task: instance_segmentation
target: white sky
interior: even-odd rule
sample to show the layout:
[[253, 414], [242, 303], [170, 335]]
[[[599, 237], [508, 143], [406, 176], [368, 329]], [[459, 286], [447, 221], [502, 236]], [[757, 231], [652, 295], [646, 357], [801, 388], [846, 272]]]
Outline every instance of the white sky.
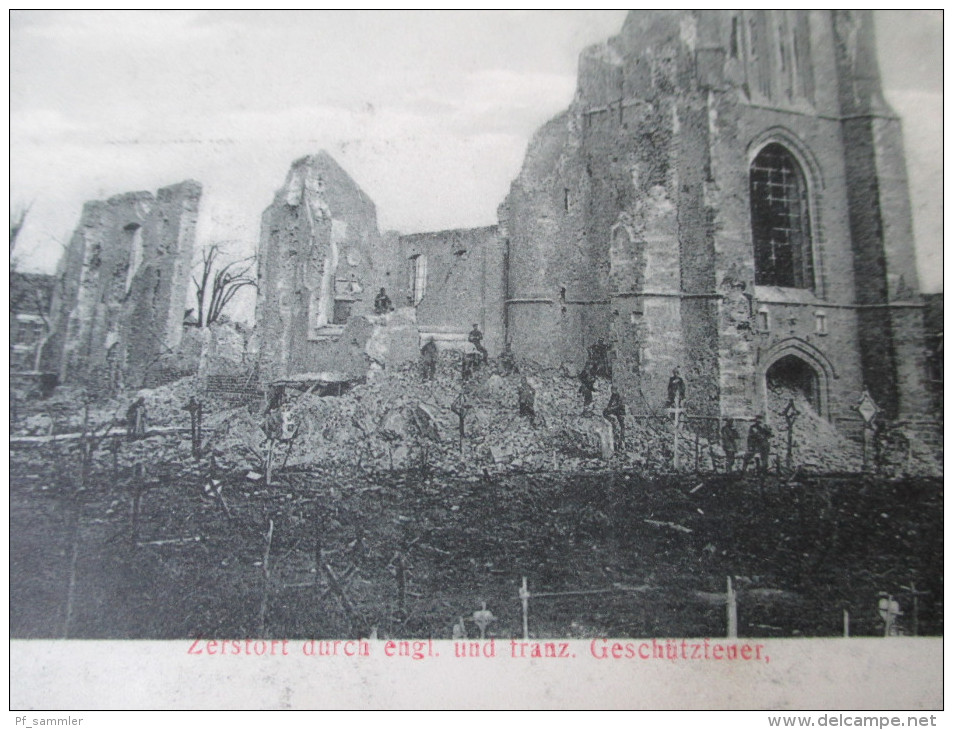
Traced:
[[[83, 202], [134, 190], [151, 190], [192, 177], [204, 185], [197, 243], [226, 242], [237, 256], [256, 250], [261, 216], [295, 158], [326, 148], [376, 202], [380, 227], [406, 233], [496, 223], [496, 209], [519, 170], [530, 136], [542, 123], [569, 105], [574, 92], [579, 51], [620, 31], [626, 11], [333, 12], [171, 11], [12, 11], [10, 33], [11, 204], [33, 204], [17, 248], [24, 269], [51, 272], [80, 215]], [[942, 13], [887, 10], [877, 15], [878, 42], [886, 96], [903, 118], [922, 290], [942, 289]]]

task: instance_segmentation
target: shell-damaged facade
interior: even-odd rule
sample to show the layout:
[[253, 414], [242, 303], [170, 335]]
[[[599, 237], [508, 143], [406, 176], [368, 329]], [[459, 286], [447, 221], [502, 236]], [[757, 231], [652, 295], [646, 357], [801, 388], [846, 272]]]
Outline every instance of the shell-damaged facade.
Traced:
[[[687, 411], [696, 419], [745, 418], [768, 411], [771, 392], [796, 393], [833, 423], [859, 422], [855, 407], [866, 389], [888, 419], [921, 420], [935, 407], [926, 389], [926, 351], [900, 122], [882, 96], [870, 11], [807, 10], [632, 11], [618, 35], [581, 53], [577, 94], [569, 108], [540, 128], [531, 142], [522, 168], [501, 206], [497, 225], [409, 235], [379, 232], [374, 202], [326, 152], [298, 159], [263, 216], [259, 249], [255, 360], [261, 384], [308, 373], [333, 372], [359, 378], [371, 366], [414, 359], [431, 338], [439, 348], [466, 346], [475, 326], [491, 356], [509, 349], [514, 358], [578, 374], [593, 351], [602, 352], [629, 415], [657, 415], [675, 367], [684, 379]], [[181, 335], [200, 186], [189, 182], [152, 194], [135, 193], [88, 205], [61, 268], [64, 275], [54, 298], [51, 336], [44, 351], [45, 369], [67, 380], [106, 370], [127, 384], [150, 383], [143, 373], [149, 362], [175, 347]]]
[[646, 412], [644, 393], [661, 393], [674, 367], [681, 368], [693, 413], [715, 417], [748, 415], [764, 410], [767, 386], [774, 382], [802, 390], [821, 414], [833, 420], [857, 416], [853, 409], [865, 387], [889, 417], [912, 418], [926, 412], [923, 325], [900, 122], [882, 97], [870, 11], [632, 11], [619, 35], [581, 54], [577, 96], [569, 109], [538, 131], [499, 217], [506, 258], [505, 332], [514, 353], [552, 365], [583, 363], [587, 347], [600, 337], [615, 347], [614, 377], [634, 413]]
[[[632, 11], [618, 36], [582, 52], [577, 93], [571, 107], [542, 127], [532, 141], [521, 171], [499, 211], [498, 227], [400, 237], [396, 242], [378, 237], [371, 204], [353, 183], [334, 200], [330, 159], [299, 161], [264, 219], [258, 321], [264, 363], [285, 363], [273, 372], [311, 368], [301, 354], [335, 332], [347, 313], [368, 312], [378, 287], [385, 286], [396, 307], [414, 307], [420, 339], [459, 340], [478, 322], [492, 355], [508, 345], [516, 357], [578, 373], [593, 343], [610, 344], [614, 380], [633, 415], [651, 412], [676, 366], [687, 384], [687, 406], [695, 416], [744, 417], [764, 411], [771, 384], [796, 389], [829, 420], [856, 420], [855, 406], [866, 387], [889, 418], [918, 418], [931, 407], [924, 385], [924, 336], [900, 123], [881, 95], [870, 12], [847, 11]], [[296, 257], [280, 284], [272, 276], [275, 257]], [[284, 227], [311, 234], [287, 250]]]

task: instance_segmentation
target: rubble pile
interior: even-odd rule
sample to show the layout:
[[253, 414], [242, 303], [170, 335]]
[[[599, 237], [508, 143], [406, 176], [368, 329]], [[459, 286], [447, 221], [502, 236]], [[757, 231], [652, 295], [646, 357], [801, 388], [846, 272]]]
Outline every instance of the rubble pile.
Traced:
[[838, 431], [832, 423], [817, 413], [801, 391], [772, 384], [768, 389], [768, 420], [773, 432], [771, 444], [771, 453], [780, 455], [783, 461], [787, 452], [787, 426], [783, 412], [792, 399], [798, 412], [797, 418], [794, 423], [792, 455], [793, 463], [811, 471], [860, 471], [863, 466], [862, 444], [848, 438]]
[[[863, 470], [863, 443], [847, 437], [830, 422], [816, 412], [801, 392], [779, 386], [771, 386], [768, 391], [768, 400], [770, 419], [773, 428], [772, 453], [785, 456], [787, 446], [787, 429], [783, 413], [791, 399], [799, 413], [794, 425], [792, 454], [794, 463], [809, 471], [817, 472], [828, 471], [856, 472]], [[942, 466], [934, 449], [927, 444], [908, 425], [878, 422], [878, 434], [870, 441], [869, 466], [889, 476], [912, 474], [931, 476], [942, 476]]]
[[[432, 380], [424, 380], [416, 363], [370, 372], [366, 380], [339, 396], [321, 396], [312, 391], [291, 398], [289, 412], [296, 425], [296, 438], [275, 445], [278, 463], [291, 467], [313, 465], [340, 468], [356, 467], [372, 471], [418, 467], [439, 471], [461, 473], [604, 469], [608, 461], [615, 468], [643, 468], [658, 472], [671, 470], [672, 429], [668, 419], [639, 420], [627, 417], [625, 444], [617, 444], [612, 424], [601, 415], [609, 397], [609, 381], [597, 380], [591, 414], [584, 417], [578, 379], [562, 372], [522, 369], [521, 373], [506, 373], [493, 361], [466, 383], [461, 382], [460, 352], [443, 352]], [[266, 444], [261, 415], [238, 409], [208, 421], [215, 434], [215, 446], [222, 451], [236, 449], [261, 461]], [[696, 438], [687, 425], [680, 434], [680, 457], [683, 468], [692, 469], [695, 463]], [[535, 417], [519, 415], [518, 391], [524, 374], [535, 393]], [[716, 448], [705, 439], [698, 439], [699, 468], [709, 470], [722, 465]], [[458, 416], [453, 407], [465, 393], [464, 438], [461, 445]]]
[[[90, 406], [89, 428], [123, 427], [126, 410], [135, 398], [144, 397], [149, 428], [188, 428], [190, 421], [186, 406], [192, 396], [204, 403], [203, 432], [206, 453], [215, 453], [220, 468], [263, 472], [268, 459], [275, 467], [320, 467], [342, 472], [355, 469], [367, 472], [408, 469], [461, 474], [474, 478], [490, 473], [632, 469], [660, 473], [673, 471], [672, 449], [675, 445], [671, 417], [661, 406], [651, 417], [627, 415], [624, 443], [619, 444], [615, 424], [601, 416], [610, 396], [610, 381], [597, 378], [591, 410], [584, 416], [579, 379], [569, 372], [539, 369], [524, 363], [516, 372], [493, 360], [465, 382], [461, 379], [461, 352], [442, 351], [433, 378], [424, 381], [419, 364], [412, 362], [370, 369], [365, 380], [352, 382], [344, 392], [302, 384], [289, 389], [284, 409], [291, 426], [274, 444], [267, 440], [263, 404], [257, 400], [234, 408], [202, 391], [203, 379], [192, 376], [155, 389], [137, 391]], [[774, 386], [769, 392], [768, 424], [772, 429], [771, 466], [786, 462], [787, 428], [782, 412], [792, 398], [799, 413], [794, 424], [793, 464], [809, 472], [857, 472], [863, 468], [862, 445], [839, 433], [835, 426], [815, 412], [802, 393]], [[42, 412], [22, 415], [14, 429], [14, 435], [47, 435], [81, 431], [83, 424], [82, 394], [65, 388], [46, 401]], [[723, 471], [726, 463], [716, 423], [688, 420], [679, 428], [679, 471]], [[883, 438], [881, 469], [890, 474], [941, 474], [943, 470], [929, 448], [910, 431], [894, 427]], [[524, 377], [533, 391], [534, 416], [520, 415], [519, 392]], [[742, 469], [748, 423], [738, 422], [740, 438], [734, 471]], [[463, 403], [465, 437], [460, 440], [458, 411]]]

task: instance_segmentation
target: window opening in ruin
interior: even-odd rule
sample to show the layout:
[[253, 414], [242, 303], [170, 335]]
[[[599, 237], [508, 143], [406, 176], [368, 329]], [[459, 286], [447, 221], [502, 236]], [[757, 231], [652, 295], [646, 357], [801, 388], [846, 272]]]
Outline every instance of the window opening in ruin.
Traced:
[[337, 325], [342, 325], [346, 324], [350, 316], [353, 303], [353, 300], [335, 299], [334, 303], [332, 324]]
[[761, 308], [758, 313], [758, 319], [759, 331], [764, 332], [770, 331], [770, 317], [768, 309]]
[[815, 332], [819, 335], [828, 335], [827, 322], [827, 317], [825, 313], [821, 312], [815, 312]]
[[732, 19], [730, 42], [730, 57], [736, 59], [738, 58], [738, 17], [734, 16]]
[[124, 290], [126, 294], [130, 291], [135, 274], [142, 263], [143, 255], [142, 230], [141, 226], [137, 224], [129, 224], [124, 228], [125, 240], [125, 248], [129, 253]]
[[420, 302], [426, 294], [427, 276], [427, 256], [422, 254], [411, 257], [411, 277], [410, 284], [412, 295], [412, 302], [415, 307]]
[[779, 406], [784, 406], [790, 399], [794, 398], [796, 406], [806, 402], [816, 412], [820, 413], [820, 382], [817, 372], [805, 361], [794, 355], [786, 355], [778, 360], [769, 367], [766, 373], [766, 378], [769, 397]]
[[761, 285], [813, 289], [813, 268], [809, 213], [806, 181], [800, 166], [791, 153], [780, 144], [773, 143], [766, 146], [755, 159], [750, 168], [750, 196], [755, 259], [755, 283]]
[[564, 188], [564, 197], [563, 201], [564, 205], [564, 212], [568, 212], [570, 208], [570, 191], [568, 188]]

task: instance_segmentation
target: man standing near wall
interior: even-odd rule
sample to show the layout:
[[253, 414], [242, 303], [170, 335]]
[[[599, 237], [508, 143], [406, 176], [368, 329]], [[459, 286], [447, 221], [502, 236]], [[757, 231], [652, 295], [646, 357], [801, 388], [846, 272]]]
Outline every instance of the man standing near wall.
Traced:
[[438, 355], [436, 345], [433, 338], [429, 338], [421, 349], [421, 358], [422, 378], [425, 382], [431, 380], [435, 377]]
[[587, 366], [579, 373], [580, 386], [579, 391], [583, 396], [584, 405], [583, 412], [583, 416], [591, 415], [592, 411], [593, 395], [595, 388], [595, 378]]
[[468, 341], [475, 347], [482, 357], [484, 364], [488, 363], [488, 352], [482, 344], [483, 336], [482, 332], [479, 329], [477, 324], [474, 324], [472, 329], [468, 337]]
[[144, 397], [140, 397], [131, 404], [126, 413], [127, 435], [129, 441], [136, 440], [143, 438], [146, 432], [146, 407]]
[[747, 451], [744, 459], [742, 472], [746, 471], [750, 460], [755, 456], [759, 462], [759, 471], [766, 474], [769, 464], [771, 430], [764, 424], [762, 415], [757, 415], [749, 430], [747, 442]]
[[533, 425], [535, 425], [536, 414], [535, 413], [535, 390], [525, 375], [521, 378], [518, 390], [519, 415], [522, 417], [528, 417]]
[[626, 409], [621, 397], [615, 385], [612, 385], [609, 402], [603, 412], [603, 416], [612, 423], [617, 425], [618, 433], [618, 443], [620, 447], [624, 446], [625, 434], [625, 417]]
[[734, 419], [728, 418], [721, 430], [721, 434], [722, 446], [725, 453], [725, 469], [726, 473], [731, 473], [736, 455], [738, 443], [740, 436], [734, 425]]
[[667, 407], [672, 408], [677, 404], [681, 406], [684, 405], [685, 393], [685, 384], [679, 373], [679, 369], [677, 367], [673, 369], [672, 376], [669, 381], [667, 391], [668, 400]]

